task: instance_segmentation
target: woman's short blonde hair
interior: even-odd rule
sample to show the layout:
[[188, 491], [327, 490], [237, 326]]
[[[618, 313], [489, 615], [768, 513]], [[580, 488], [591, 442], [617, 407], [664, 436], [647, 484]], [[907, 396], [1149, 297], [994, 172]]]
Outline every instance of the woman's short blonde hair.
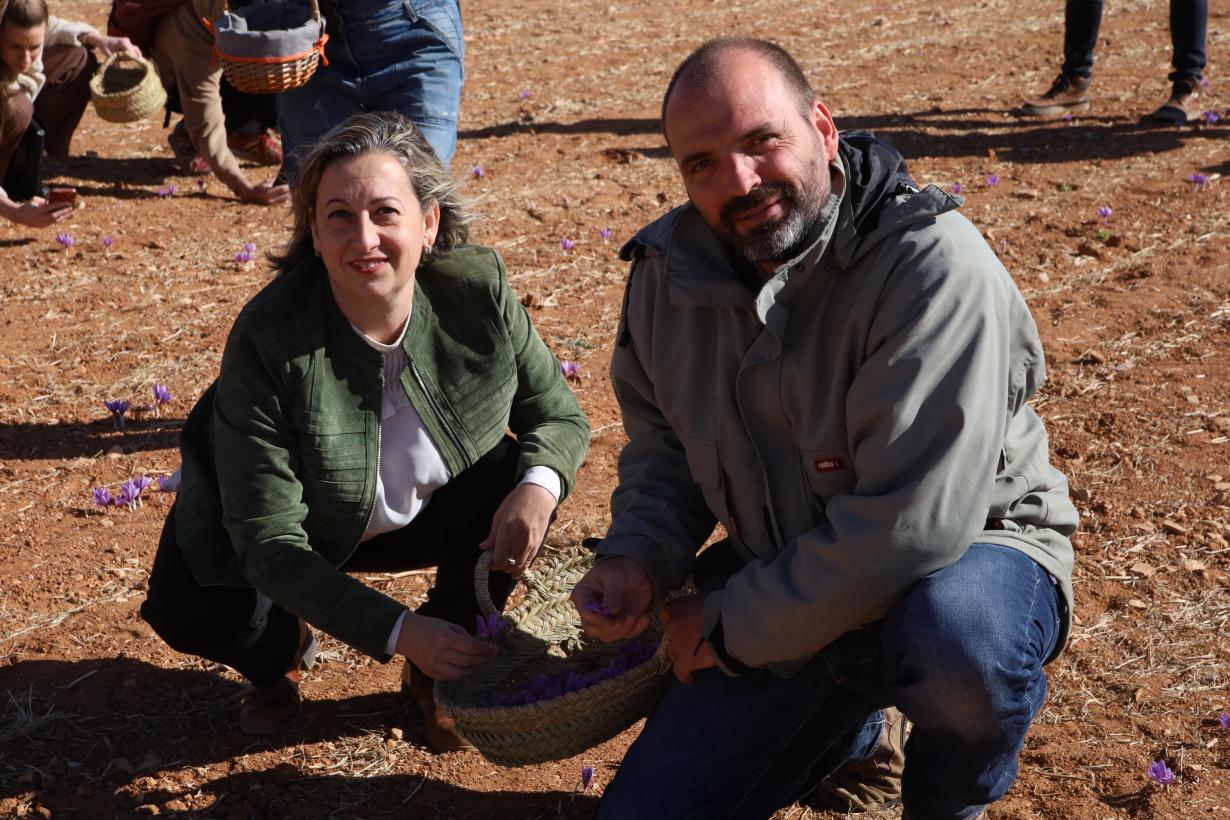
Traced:
[[317, 193], [324, 172], [334, 161], [385, 152], [397, 159], [405, 171], [421, 207], [425, 210], [434, 202], [440, 206], [440, 222], [434, 246], [423, 257], [421, 265], [467, 241], [470, 225], [476, 220], [471, 201], [461, 194], [461, 181], [447, 170], [414, 124], [400, 113], [384, 111], [359, 113], [350, 117], [329, 131], [308, 154], [302, 164], [300, 179], [292, 194], [293, 231], [284, 253], [269, 258], [281, 274], [315, 256], [311, 231]]

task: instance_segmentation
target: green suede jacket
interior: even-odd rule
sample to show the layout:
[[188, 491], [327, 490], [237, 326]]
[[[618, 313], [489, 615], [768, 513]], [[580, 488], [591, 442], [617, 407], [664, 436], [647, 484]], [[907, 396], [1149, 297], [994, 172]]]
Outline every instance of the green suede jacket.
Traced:
[[[242, 310], [228, 337], [219, 376], [190, 413], [182, 435], [183, 480], [176, 506], [176, 538], [199, 583], [253, 587], [314, 626], [379, 659], [386, 660], [385, 643], [404, 605], [338, 569], [355, 550], [373, 511], [379, 460], [379, 431], [384, 357], [356, 334], [334, 300], [323, 266], [315, 259], [276, 278]], [[540, 464], [555, 469], [567, 495], [588, 446], [589, 426], [553, 355], [533, 330], [527, 313], [508, 286], [502, 261], [492, 249], [462, 245], [417, 273], [410, 324], [403, 343], [409, 361], [399, 380], [454, 477], [494, 446], [511, 428], [521, 447], [521, 470]]]

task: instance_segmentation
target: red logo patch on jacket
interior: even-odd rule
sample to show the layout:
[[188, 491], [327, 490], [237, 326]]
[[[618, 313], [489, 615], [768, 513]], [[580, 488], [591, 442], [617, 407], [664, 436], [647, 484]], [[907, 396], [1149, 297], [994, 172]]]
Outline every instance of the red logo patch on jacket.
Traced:
[[822, 473], [844, 470], [846, 466], [844, 458], [840, 456], [828, 456], [815, 459], [815, 468], [817, 472]]

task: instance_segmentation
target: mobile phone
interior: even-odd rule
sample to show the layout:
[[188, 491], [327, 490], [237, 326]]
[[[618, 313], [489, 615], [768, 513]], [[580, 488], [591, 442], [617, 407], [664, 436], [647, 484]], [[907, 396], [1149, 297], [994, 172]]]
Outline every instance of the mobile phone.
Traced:
[[77, 192], [74, 188], [68, 187], [55, 187], [50, 189], [48, 197], [48, 201], [54, 203], [62, 202], [71, 207], [76, 207]]

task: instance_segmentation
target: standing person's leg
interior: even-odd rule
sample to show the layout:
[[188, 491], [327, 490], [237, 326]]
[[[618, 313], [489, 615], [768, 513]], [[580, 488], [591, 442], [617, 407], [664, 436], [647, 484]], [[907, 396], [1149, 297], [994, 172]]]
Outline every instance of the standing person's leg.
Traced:
[[[865, 756], [877, 741], [881, 728], [874, 697], [837, 683], [823, 654], [786, 679], [760, 669], [732, 678], [716, 669], [701, 670], [688, 685], [675, 682], [654, 708], [641, 733], [627, 753], [613, 781], [606, 788], [595, 816], [601, 820], [657, 820], [763, 818], [806, 795], [821, 779], [848, 760]], [[876, 668], [874, 646], [865, 656], [871, 670]]]
[[97, 61], [90, 49], [80, 46], [53, 46], [46, 49], [42, 55], [47, 82], [34, 101], [34, 114], [46, 130], [46, 150], [49, 156], [60, 157], [68, 155], [72, 136], [90, 99], [89, 81], [98, 67]]
[[1169, 81], [1176, 82], [1183, 79], [1199, 81], [1202, 77], [1206, 62], [1206, 44], [1208, 7], [1207, 0], [1170, 0], [1170, 28], [1173, 50], [1172, 62], [1174, 70], [1169, 76]]
[[975, 543], [958, 562], [917, 582], [883, 620], [879, 629], [885, 685], [896, 706], [915, 724], [907, 746], [902, 797], [909, 820], [953, 820], [977, 816], [985, 806], [1005, 795], [1018, 773], [1017, 757], [1028, 729], [1048, 691], [1043, 665], [1053, 651], [1060, 632], [1061, 596], [1048, 573], [1021, 552], [1002, 546]]
[[1102, 0], [1067, 0], [1065, 7], [1064, 53], [1063, 74], [1069, 77], [1090, 78], [1094, 59], [1094, 52], [1102, 18], [1103, 6]]
[[366, 109], [398, 111], [413, 121], [446, 167], [450, 164], [455, 149], [461, 96], [464, 78], [464, 42], [460, 9], [456, 0], [409, 0], [403, 3], [390, 4], [388, 12], [379, 16], [368, 30], [351, 36], [351, 42], [356, 44], [355, 53], [361, 67], [363, 104]]
[[[282, 139], [283, 166], [281, 176], [292, 185], [298, 182], [300, 164], [303, 158], [329, 130], [350, 116], [364, 111], [360, 103], [353, 75], [353, 66], [343, 59], [334, 57], [331, 51], [329, 66], [320, 65], [306, 84], [298, 88], [276, 94], [277, 125]], [[341, 34], [332, 33], [331, 43], [341, 39]]]

